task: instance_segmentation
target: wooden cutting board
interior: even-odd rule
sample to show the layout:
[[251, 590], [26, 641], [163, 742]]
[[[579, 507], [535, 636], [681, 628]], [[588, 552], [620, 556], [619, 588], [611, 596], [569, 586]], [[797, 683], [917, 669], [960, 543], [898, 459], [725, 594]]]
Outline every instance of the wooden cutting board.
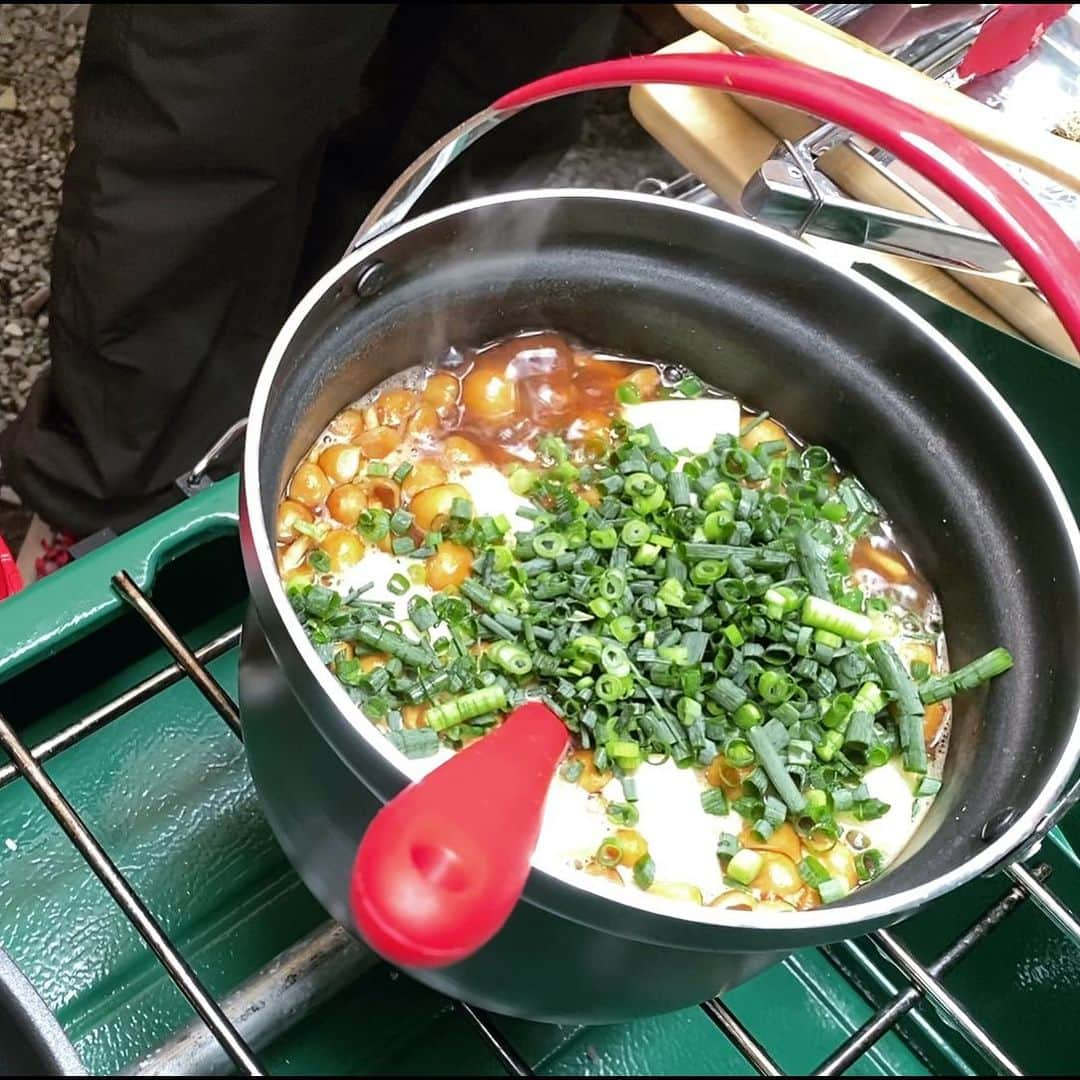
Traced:
[[1074, 190], [1080, 190], [1080, 144], [1021, 123], [884, 54], [843, 32], [788, 5], [750, 4], [680, 4], [676, 7], [689, 23], [735, 51], [792, 60], [868, 84], [954, 126], [988, 150], [1035, 169]]
[[[745, 184], [777, 145], [777, 134], [749, 113], [732, 96], [719, 91], [673, 85], [635, 86], [630, 93], [630, 106], [639, 123], [684, 166], [698, 176], [725, 201], [737, 206]], [[885, 254], [872, 252], [858, 252], [859, 260], [874, 263], [905, 282], [1006, 332], [1016, 333], [1012, 326], [938, 268]], [[701, 32], [665, 48], [660, 52], [695, 52], [718, 51], [723, 47]], [[817, 250], [837, 255], [839, 246], [807, 236], [806, 241]], [[846, 262], [851, 260], [851, 249], [847, 249]]]
[[[730, 202], [737, 203], [743, 185], [772, 150], [777, 137], [798, 138], [817, 126], [818, 121], [794, 110], [745, 98], [734, 100], [723, 93], [692, 88], [647, 86], [632, 90], [630, 103], [641, 123], [675, 156]], [[950, 275], [941, 270], [896, 257], [862, 256], [930, 294], [996, 326], [1019, 333], [1075, 363], [1080, 358], [1047, 304], [1029, 290], [969, 274]], [[822, 170], [856, 198], [906, 212], [925, 214], [920, 206], [844, 146], [827, 154], [820, 162]], [[750, 28], [759, 32], [752, 42], [756, 51], [764, 52], [763, 39], [773, 40], [787, 12], [800, 25], [808, 20], [793, 9], [772, 5], [724, 5], [711, 7], [684, 5], [679, 9], [703, 22], [715, 7], [723, 7], [721, 32], [744, 45], [748, 44], [746, 16], [766, 10], [771, 37], [762, 32], [763, 21], [750, 19]], [[730, 51], [709, 34], [695, 33], [662, 51], [685, 52]], [[859, 55], [875, 51], [809, 18], [812, 32], [823, 26], [829, 40], [852, 42]], [[898, 67], [941, 90], [947, 89], [878, 53], [890, 65]], [[963, 101], [996, 117], [994, 111], [965, 97]], [[715, 30], [719, 21], [713, 16], [710, 24]], [[1046, 136], [1055, 143], [1067, 142], [1052, 136]], [[741, 37], [729, 30], [733, 22]], [[774, 49], [769, 55], [789, 55]]]

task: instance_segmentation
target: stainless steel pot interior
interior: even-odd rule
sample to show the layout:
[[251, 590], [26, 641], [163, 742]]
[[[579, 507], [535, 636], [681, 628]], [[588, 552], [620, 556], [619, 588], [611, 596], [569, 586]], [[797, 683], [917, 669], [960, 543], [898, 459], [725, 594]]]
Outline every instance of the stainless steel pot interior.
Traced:
[[[327, 274], [295, 311], [274, 345], [256, 391], [245, 450], [242, 538], [256, 617], [278, 665], [317, 731], [361, 782], [386, 801], [406, 782], [390, 746], [356, 712], [305, 639], [278, 583], [268, 525], [290, 470], [335, 411], [398, 369], [440, 355], [449, 345], [476, 344], [526, 328], [554, 327], [613, 351], [688, 365], [712, 383], [772, 412], [802, 436], [828, 446], [884, 502], [916, 560], [940, 593], [953, 664], [1004, 643], [1017, 658], [1013, 673], [958, 702], [944, 789], [904, 857], [884, 878], [839, 905], [771, 920], [729, 911], [723, 921], [653, 915], [587, 892], [534, 870], [524, 902], [614, 934], [691, 949], [792, 949], [886, 923], [996, 865], [1022, 843], [1065, 785], [1080, 755], [1080, 670], [1073, 653], [1080, 628], [1080, 537], [1060, 488], [1027, 432], [986, 380], [942, 337], [882, 290], [765, 229], [710, 209], [642, 195], [576, 191], [520, 193], [460, 204], [399, 226], [354, 253]], [[374, 296], [358, 297], [356, 283], [378, 261], [381, 284]], [[318, 800], [317, 777], [292, 797]]]

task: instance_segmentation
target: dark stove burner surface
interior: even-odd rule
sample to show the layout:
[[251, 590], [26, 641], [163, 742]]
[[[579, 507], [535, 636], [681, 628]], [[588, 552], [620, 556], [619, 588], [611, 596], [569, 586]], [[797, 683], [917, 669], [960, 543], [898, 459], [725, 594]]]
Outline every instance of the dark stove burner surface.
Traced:
[[52, 1013], [6, 953], [0, 950], [0, 1075], [85, 1075], [85, 1068]]

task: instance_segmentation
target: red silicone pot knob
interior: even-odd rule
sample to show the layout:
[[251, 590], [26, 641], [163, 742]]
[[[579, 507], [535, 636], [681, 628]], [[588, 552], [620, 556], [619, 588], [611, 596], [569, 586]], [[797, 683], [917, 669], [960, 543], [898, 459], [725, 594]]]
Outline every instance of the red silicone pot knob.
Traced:
[[390, 801], [375, 817], [359, 846], [351, 877], [350, 902], [357, 929], [373, 949], [393, 964], [412, 968], [445, 966], [462, 960], [490, 940], [506, 922], [525, 885], [551, 779], [568, 743], [567, 730], [557, 716], [541, 702], [529, 702], [516, 709], [499, 728], [464, 750]]

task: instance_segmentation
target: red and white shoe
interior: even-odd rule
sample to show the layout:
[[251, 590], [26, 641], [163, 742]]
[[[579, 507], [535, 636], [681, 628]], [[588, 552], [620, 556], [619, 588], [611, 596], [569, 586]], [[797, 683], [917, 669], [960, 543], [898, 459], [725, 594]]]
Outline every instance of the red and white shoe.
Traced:
[[17, 558], [17, 566], [25, 586], [60, 569], [72, 561], [73, 556], [70, 549], [76, 539], [68, 533], [54, 529], [36, 514], [31, 522]]

